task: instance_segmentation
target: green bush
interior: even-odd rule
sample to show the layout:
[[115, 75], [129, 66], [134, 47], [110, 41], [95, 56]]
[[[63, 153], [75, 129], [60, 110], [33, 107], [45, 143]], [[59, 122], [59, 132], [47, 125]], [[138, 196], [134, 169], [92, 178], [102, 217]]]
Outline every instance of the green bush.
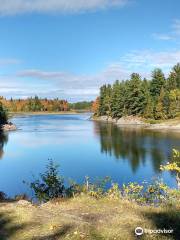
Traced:
[[51, 159], [46, 167], [46, 169], [45, 173], [40, 174], [40, 179], [38, 179], [31, 183], [30, 184], [31, 189], [33, 190], [37, 199], [42, 202], [45, 201], [49, 201], [50, 199], [62, 197], [64, 196], [65, 192], [64, 180], [63, 179], [58, 173], [58, 165], [55, 165]]

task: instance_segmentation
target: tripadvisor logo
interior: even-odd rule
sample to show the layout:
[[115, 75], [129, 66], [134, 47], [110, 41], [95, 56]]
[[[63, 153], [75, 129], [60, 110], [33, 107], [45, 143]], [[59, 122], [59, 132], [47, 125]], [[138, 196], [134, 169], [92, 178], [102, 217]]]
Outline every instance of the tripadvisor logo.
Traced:
[[138, 236], [140, 236], [144, 234], [144, 233], [147, 234], [171, 234], [173, 233], [173, 229], [158, 229], [154, 230], [150, 229], [144, 229], [141, 227], [136, 227], [135, 230], [135, 234]]
[[144, 231], [143, 228], [139, 227], [136, 227], [135, 232], [136, 235], [138, 236], [143, 235]]

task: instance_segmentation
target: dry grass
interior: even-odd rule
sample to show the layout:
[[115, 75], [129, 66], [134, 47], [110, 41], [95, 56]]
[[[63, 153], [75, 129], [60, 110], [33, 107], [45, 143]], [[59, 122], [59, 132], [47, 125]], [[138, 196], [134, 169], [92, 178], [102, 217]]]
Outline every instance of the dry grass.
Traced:
[[50, 202], [40, 206], [34, 206], [25, 202], [0, 203], [0, 239], [3, 240], [51, 240], [56, 240], [60, 239], [67, 240], [77, 240], [81, 239], [90, 240], [96, 239], [119, 240], [131, 240], [135, 239], [134, 231], [135, 227], [140, 226], [149, 229], [155, 229], [164, 228], [168, 229], [172, 227], [174, 230], [174, 234], [164, 235], [160, 234], [152, 235], [145, 234], [142, 239], [179, 239], [180, 233], [180, 210], [177, 206], [171, 207], [158, 207], [138, 206], [137, 204], [124, 200], [111, 200], [106, 198], [98, 200], [85, 196], [75, 198], [64, 201], [58, 201]]

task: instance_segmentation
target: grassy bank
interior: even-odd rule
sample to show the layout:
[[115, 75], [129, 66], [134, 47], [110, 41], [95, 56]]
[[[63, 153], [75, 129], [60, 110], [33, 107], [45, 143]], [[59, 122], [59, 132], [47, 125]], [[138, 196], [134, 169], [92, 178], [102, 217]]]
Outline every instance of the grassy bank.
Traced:
[[39, 206], [32, 205], [25, 201], [0, 203], [0, 232], [1, 240], [12, 240], [16, 239], [21, 240], [28, 240], [32, 239], [37, 240], [53, 239], [75, 240], [82, 239], [91, 240], [95, 239], [114, 240], [135, 239], [134, 229], [138, 226], [148, 229], [172, 229], [174, 230], [172, 234], [146, 234], [140, 239], [177, 239], [180, 235], [180, 208], [178, 204], [175, 206], [158, 207], [146, 206], [140, 206], [127, 200], [103, 198], [98, 200], [94, 198], [84, 195], [65, 200], [64, 201], [60, 200], [52, 201]]

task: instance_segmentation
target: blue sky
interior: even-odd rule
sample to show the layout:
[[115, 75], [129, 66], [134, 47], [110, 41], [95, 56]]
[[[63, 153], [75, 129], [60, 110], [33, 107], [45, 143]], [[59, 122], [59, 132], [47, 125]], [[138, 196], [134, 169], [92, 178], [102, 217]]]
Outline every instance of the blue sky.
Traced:
[[55, 97], [64, 98], [70, 101], [91, 100], [97, 96], [99, 87], [105, 83], [111, 83], [117, 79], [127, 79], [131, 72], [137, 72], [141, 73], [142, 77], [149, 77], [154, 67], [161, 67], [166, 74], [172, 66], [180, 61], [180, 0], [153, 0], [149, 1], [145, 0], [93, 0], [89, 1], [81, 0], [53, 0], [49, 1], [39, 0], [0, 0], [0, 94], [6, 97], [23, 98], [37, 94], [41, 97], [47, 97], [51, 98]]

